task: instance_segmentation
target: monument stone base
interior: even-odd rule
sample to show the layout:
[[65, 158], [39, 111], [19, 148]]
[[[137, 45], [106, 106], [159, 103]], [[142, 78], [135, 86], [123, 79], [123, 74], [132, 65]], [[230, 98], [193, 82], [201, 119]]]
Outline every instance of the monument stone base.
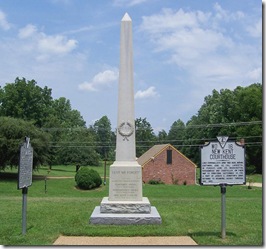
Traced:
[[147, 224], [161, 224], [161, 218], [156, 208], [150, 205], [149, 199], [143, 196], [142, 201], [108, 201], [108, 197], [104, 197], [102, 201], [100, 206], [96, 206], [90, 218], [90, 223], [93, 224], [114, 225]]
[[161, 218], [156, 208], [155, 207], [151, 207], [151, 213], [147, 214], [133, 213], [124, 213], [126, 214], [119, 213], [115, 214], [111, 213], [101, 213], [100, 210], [100, 206], [96, 206], [91, 216], [90, 221], [91, 224], [113, 225], [129, 225], [134, 224], [132, 225], [145, 224], [161, 224]]
[[151, 206], [149, 201], [148, 198], [144, 197], [143, 196], [142, 201], [110, 201], [109, 202], [108, 197], [104, 197], [101, 203], [100, 210], [101, 213], [150, 213], [151, 211]]
[[96, 206], [90, 218], [90, 223], [93, 224], [119, 225], [140, 224], [161, 224], [161, 218], [156, 208], [150, 205], [150, 203], [147, 197], [142, 197], [142, 167], [135, 161], [115, 161], [110, 167], [109, 197], [104, 197], [101, 202], [100, 206]]

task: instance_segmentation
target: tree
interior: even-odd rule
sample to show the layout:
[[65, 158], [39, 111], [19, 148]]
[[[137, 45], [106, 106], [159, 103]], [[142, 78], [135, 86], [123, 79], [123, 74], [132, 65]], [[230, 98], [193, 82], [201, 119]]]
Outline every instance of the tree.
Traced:
[[7, 117], [0, 117], [0, 169], [3, 169], [7, 166], [18, 166], [19, 164], [20, 146], [24, 141], [25, 136], [30, 137], [30, 141], [33, 148], [33, 167], [35, 168], [39, 165], [46, 163], [48, 163], [49, 157], [48, 158], [50, 136], [46, 133], [32, 124], [31, 122], [27, 121], [23, 121], [22, 119], [18, 119]]
[[28, 81], [24, 78], [20, 79], [16, 78], [14, 83], [7, 83], [4, 88], [0, 88], [0, 116], [6, 116], [10, 117], [19, 118], [25, 120], [33, 121], [34, 124], [40, 127], [42, 127], [47, 120], [51, 111], [52, 103], [52, 99], [51, 94], [52, 90], [45, 86], [44, 88], [39, 87], [35, 80]]
[[170, 143], [172, 143], [178, 150], [182, 149], [182, 146], [185, 135], [185, 125], [183, 121], [179, 119], [178, 120], [174, 122], [170, 128], [168, 135], [168, 139]]
[[147, 118], [141, 119], [143, 118], [138, 118], [135, 120], [136, 134], [136, 156], [139, 157], [145, 152], [152, 146], [156, 139], [156, 137], [154, 133], [150, 123], [145, 119]]
[[[261, 124], [254, 121], [262, 121], [262, 86], [259, 82], [246, 87], [238, 87], [232, 91], [228, 89], [221, 89], [220, 92], [213, 90], [212, 95], [205, 97], [203, 104], [199, 110], [197, 115], [193, 116], [188, 122], [186, 126], [186, 140], [188, 143], [188, 138], [192, 138], [197, 143], [215, 139], [220, 135], [225, 135], [235, 139], [245, 138], [246, 142], [246, 163], [248, 167], [254, 165], [258, 173], [262, 172], [262, 148], [261, 144], [262, 138], [262, 129]], [[196, 148], [192, 148], [190, 151], [190, 155], [192, 155], [193, 161], [199, 164], [200, 162], [199, 150], [196, 151]], [[228, 123], [233, 125], [226, 125], [222, 126], [221, 124], [228, 124]], [[248, 123], [245, 125], [241, 125], [241, 123]], [[189, 151], [186, 149], [186, 156]]]
[[103, 116], [102, 118], [94, 122], [93, 129], [96, 135], [96, 141], [98, 142], [97, 147], [98, 147], [97, 150], [99, 154], [100, 154], [102, 159], [106, 159], [110, 157], [110, 155], [112, 147], [112, 138], [111, 123], [107, 116]]
[[193, 115], [190, 120], [186, 123], [186, 128], [185, 130], [183, 148], [182, 146], [181, 152], [185, 155], [196, 164], [200, 166], [201, 154], [200, 156], [199, 146], [205, 142], [204, 137], [202, 134], [202, 129], [201, 129], [197, 127], [201, 127], [201, 124], [196, 115]]
[[166, 143], [167, 139], [167, 133], [164, 129], [160, 131], [159, 131], [157, 136], [158, 140], [158, 143]]
[[[88, 151], [85, 149], [73, 149], [71, 150], [67, 148], [62, 149], [62, 142], [69, 141], [76, 141], [76, 138], [73, 138], [72, 133], [68, 130], [79, 128], [82, 130], [86, 129], [84, 120], [79, 111], [71, 109], [71, 105], [69, 100], [63, 97], [61, 97], [52, 101], [51, 111], [47, 120], [43, 126], [43, 130], [49, 131], [52, 137], [51, 139], [52, 145], [50, 148], [50, 160], [51, 164], [60, 164], [78, 163], [84, 164], [84, 154], [91, 155], [91, 152], [87, 153]], [[84, 137], [76, 136], [82, 139], [80, 140], [84, 142]], [[79, 160], [74, 159], [74, 153]]]
[[57, 119], [59, 122], [61, 127], [68, 128], [81, 127], [85, 127], [85, 122], [79, 111], [76, 110], [71, 108], [70, 100], [67, 99], [63, 97], [61, 97], [58, 99], [53, 100], [52, 105], [52, 113], [51, 113], [48, 121], [50, 121], [50, 119]]
[[46, 86], [43, 88], [40, 87], [35, 80], [28, 81], [24, 78], [20, 79], [16, 78], [14, 83], [7, 83], [2, 89], [0, 86], [0, 116], [5, 116], [23, 119], [24, 120], [32, 121], [36, 125], [39, 127], [46, 127], [50, 124], [55, 122], [60, 124], [64, 127], [77, 127], [81, 126], [85, 127], [85, 122], [80, 114], [77, 110], [72, 110], [71, 106], [70, 101], [63, 97], [53, 100], [52, 95], [52, 90]]
[[72, 164], [83, 166], [88, 166], [86, 165], [95, 166], [99, 166], [100, 155], [96, 151], [94, 144], [93, 136], [89, 130], [85, 128], [81, 128], [79, 129], [69, 130], [67, 135], [65, 136], [65, 140], [61, 140], [58, 144], [60, 146], [58, 150], [58, 156], [57, 161], [61, 164], [67, 165]]
[[263, 101], [262, 103], [263, 98], [262, 91], [262, 84], [258, 83], [254, 83], [247, 87], [238, 87], [234, 90], [235, 100], [236, 105], [234, 106], [235, 112], [234, 111], [236, 118], [234, 119], [245, 121], [257, 120], [261, 121], [262, 119], [262, 107]]
[[[17, 78], [14, 83], [7, 83], [4, 88], [0, 88], [0, 116], [6, 116], [30, 121], [34, 125], [41, 128], [48, 133], [49, 132], [51, 139], [51, 143], [49, 147], [49, 160], [50, 165], [64, 161], [65, 162], [68, 157], [70, 163], [73, 158], [73, 152], [71, 157], [62, 154], [62, 149], [60, 152], [61, 142], [66, 140], [71, 141], [71, 137], [68, 130], [74, 128], [85, 128], [85, 122], [79, 111], [72, 109], [69, 100], [63, 97], [53, 100], [52, 95], [51, 97], [52, 90], [45, 86], [44, 88], [39, 87], [35, 80], [28, 81], [24, 78], [21, 79]], [[96, 151], [92, 148], [93, 152], [89, 152], [85, 148], [86, 154], [84, 148], [76, 151], [76, 156], [80, 158], [80, 161], [84, 161], [84, 154], [91, 155]], [[94, 159], [98, 156], [96, 153]], [[71, 155], [69, 151], [67, 155]]]
[[[253, 121], [262, 121], [262, 105], [263, 101], [262, 90], [262, 84], [256, 83], [246, 87], [238, 87], [233, 91], [236, 96], [236, 102], [240, 104], [236, 106], [236, 110], [235, 112], [238, 119], [246, 122]], [[247, 137], [246, 142], [251, 144], [246, 144], [246, 153], [247, 157], [246, 160], [250, 167], [255, 166], [257, 173], [262, 173], [262, 148], [261, 144], [262, 138], [262, 125], [251, 125], [247, 126], [243, 126], [237, 127], [236, 132], [239, 137]]]

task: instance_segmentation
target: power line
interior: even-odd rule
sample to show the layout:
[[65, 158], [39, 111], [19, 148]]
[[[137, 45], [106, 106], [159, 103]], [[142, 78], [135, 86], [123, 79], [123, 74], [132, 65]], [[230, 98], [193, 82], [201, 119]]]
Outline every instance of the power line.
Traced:
[[[113, 145], [98, 146], [88, 145], [71, 145], [65, 146], [55, 145], [51, 145], [50, 148], [114, 148], [117, 146]], [[199, 147], [203, 145], [205, 143], [200, 143], [202, 144], [171, 144], [175, 147]], [[249, 142], [244, 144], [246, 145], [244, 146], [250, 146], [248, 147], [257, 146], [261, 146], [262, 144], [262, 142]], [[137, 148], [150, 148], [150, 146], [146, 145], [136, 145]]]
[[[187, 139], [178, 139], [170, 140], [166, 139], [162, 140], [142, 141], [136, 141], [136, 148], [150, 148], [152, 145], [166, 143], [170, 143], [174, 146], [179, 147], [200, 147], [203, 143], [199, 144], [194, 141], [213, 141], [217, 138], [191, 138]], [[51, 145], [48, 147], [57, 148], [63, 148], [61, 147], [68, 148], [115, 148], [115, 141], [102, 142], [98, 141], [79, 142], [75, 141], [74, 142], [70, 141], [61, 141], [59, 142], [50, 142]], [[263, 121], [250, 121], [248, 122], [237, 122], [229, 123], [207, 124], [189, 125], [182, 127], [174, 127], [171, 129], [189, 129], [210, 128], [223, 127], [238, 126], [257, 125], [261, 125]], [[82, 131], [87, 130], [85, 131], [90, 131], [91, 127], [89, 128], [82, 127], [70, 128], [58, 128], [54, 127], [52, 128], [42, 128], [43, 130], [50, 131]], [[246, 140], [249, 139], [261, 139], [262, 136], [240, 136], [236, 137], [229, 137], [233, 140], [242, 138]], [[245, 146], [261, 146], [263, 142], [259, 141], [255, 142], [251, 142], [245, 141]], [[137, 128], [136, 131], [151, 130], [143, 128]], [[139, 145], [143, 143], [148, 143], [151, 145]], [[98, 130], [107, 130], [109, 129], [104, 129], [98, 128]], [[174, 144], [177, 142], [183, 144]], [[192, 142], [195, 143], [188, 144]]]
[[188, 125], [184, 127], [186, 128], [208, 128], [219, 127], [236, 126], [254, 125], [256, 125], [262, 124], [262, 121], [251, 121], [249, 122], [240, 122], [226, 123], [210, 124], [191, 125]]
[[[183, 127], [180, 126], [176, 127], [176, 126], [171, 128], [170, 130], [172, 129], [176, 130], [177, 129], [186, 129], [205, 128], [217, 128], [221, 127], [240, 126], [257, 125], [261, 125], [262, 123], [262, 121], [250, 121], [246, 122], [240, 122], [224, 123], [208, 124], [204, 124], [190, 125], [190, 124], [182, 126]], [[43, 127], [42, 130], [47, 131], [67, 131], [71, 132], [78, 131], [89, 131], [94, 128], [88, 127], [69, 127], [65, 128], [59, 127], [53, 127], [47, 128]], [[136, 128], [136, 131], [151, 130], [151, 131], [154, 129], [150, 128]], [[102, 131], [107, 131], [110, 129], [102, 128], [97, 128], [97, 131], [101, 130]], [[118, 128], [115, 128], [115, 131], [112, 132], [115, 132], [116, 130]]]
[[[136, 141], [137, 145], [139, 143], [163, 143], [161, 144], [167, 143], [182, 142], [201, 141], [213, 141], [217, 139], [218, 138], [196, 138], [194, 139], [183, 139], [167, 140], [169, 139], [161, 140], [148, 140]], [[58, 142], [50, 142], [50, 144], [87, 144], [96, 145], [100, 144], [102, 146], [106, 145], [115, 144], [115, 141], [99, 142], [101, 141], [93, 141], [83, 142], [62, 141]], [[233, 140], [242, 138], [246, 140], [246, 139], [257, 138], [255, 139], [262, 138], [262, 136], [240, 136], [238, 137], [230, 137], [231, 140]]]

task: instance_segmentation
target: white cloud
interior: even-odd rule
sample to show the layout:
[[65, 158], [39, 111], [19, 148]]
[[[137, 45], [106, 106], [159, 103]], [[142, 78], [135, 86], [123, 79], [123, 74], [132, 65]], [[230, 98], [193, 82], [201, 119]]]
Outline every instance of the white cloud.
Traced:
[[145, 2], [147, 2], [147, 0], [132, 0], [129, 2], [129, 6], [133, 6], [144, 3]]
[[147, 89], [142, 91], [142, 90], [137, 91], [135, 95], [135, 99], [144, 99], [152, 97], [156, 97], [160, 95], [156, 92], [156, 90], [154, 86], [152, 86]]
[[49, 36], [42, 33], [41, 36], [41, 37], [38, 42], [38, 46], [39, 50], [45, 53], [65, 54], [70, 52], [76, 48], [78, 43], [76, 40], [72, 39], [68, 39], [64, 36], [60, 35]]
[[141, 4], [148, 1], [149, 0], [127, 0], [129, 1], [121, 0], [114, 0], [113, 3], [116, 6], [133, 6]]
[[24, 28], [22, 28], [20, 29], [18, 35], [18, 36], [20, 39], [24, 39], [29, 37], [33, 35], [33, 34], [37, 32], [37, 27], [31, 24], [26, 25]]
[[[231, 12], [223, 9], [219, 4], [214, 4], [214, 12], [191, 11], [163, 9], [160, 13], [149, 16], [144, 16], [140, 28], [150, 39], [155, 46], [154, 52], [163, 52], [169, 56], [167, 63], [176, 64], [179, 70], [188, 77], [184, 81], [199, 87], [203, 84], [208, 85], [213, 89], [218, 88], [227, 81], [232, 85], [246, 82], [252, 78], [255, 80], [255, 76], [258, 77], [256, 81], [261, 82], [261, 76], [260, 71], [255, 69], [261, 68], [261, 62], [257, 60], [257, 56], [261, 53], [260, 49], [249, 45], [243, 38], [240, 44], [239, 34], [232, 36], [232, 32], [237, 32], [237, 28], [245, 26], [244, 14], [239, 11]], [[259, 23], [250, 32], [255, 35], [258, 34]]]
[[95, 82], [97, 84], [104, 84], [115, 81], [118, 79], [118, 71], [116, 70], [117, 71], [110, 70], [106, 70], [97, 74], [93, 77], [93, 82]]
[[4, 30], [9, 30], [11, 26], [11, 24], [7, 21], [6, 16], [4, 12], [0, 10], [0, 28], [2, 28]]
[[216, 19], [219, 19], [223, 21], [237, 20], [241, 19], [245, 17], [245, 14], [243, 12], [239, 11], [234, 12], [230, 12], [222, 8], [220, 4], [216, 3], [214, 5], [214, 10], [216, 11], [215, 16]]
[[79, 90], [92, 91], [98, 91], [101, 87], [106, 86], [108, 87], [109, 86], [113, 83], [117, 81], [118, 79], [119, 74], [117, 69], [112, 69], [114, 70], [106, 70], [95, 75], [91, 81], [89, 82], [85, 82], [81, 84], [78, 86]]
[[32, 25], [33, 24], [29, 24], [24, 27], [20, 29], [18, 33], [18, 37], [23, 40], [24, 40], [23, 45], [28, 47], [30, 46], [36, 54], [37, 52], [36, 59], [40, 60], [40, 58], [45, 59], [49, 58], [50, 55], [57, 55], [55, 54], [62, 55], [67, 54], [74, 50], [77, 47], [78, 43], [76, 40], [72, 39], [68, 39], [66, 36], [62, 35], [48, 35], [43, 32], [39, 32], [36, 26]]
[[151, 16], [146, 16], [142, 17], [143, 21], [141, 25], [141, 30], [146, 31], [152, 34], [161, 33], [167, 33], [166, 34], [173, 31], [173, 30], [180, 29], [188, 28], [188, 29], [197, 27], [202, 23], [206, 23], [210, 17], [210, 13], [205, 13], [201, 11], [190, 12], [186, 12], [182, 9], [179, 9], [179, 10], [175, 12], [174, 10], [165, 8], [160, 14], [156, 14]]
[[171, 50], [175, 52], [176, 56], [176, 61], [180, 66], [185, 65], [192, 63], [191, 59], [200, 59], [202, 55], [216, 51], [218, 49], [223, 49], [228, 48], [233, 45], [230, 39], [231, 38], [227, 38], [221, 33], [208, 29], [205, 30], [201, 28], [194, 28], [189, 30], [185, 29], [182, 29], [178, 31], [173, 31], [172, 33], [163, 36], [156, 41], [159, 46], [159, 50]]
[[[67, 34], [67, 35], [71, 34], [75, 34], [83, 32], [91, 31], [96, 29], [96, 27], [95, 27], [91, 25], [90, 26], [86, 26], [76, 29], [63, 32], [62, 34]], [[99, 29], [98, 25], [97, 27]]]
[[262, 73], [262, 68], [260, 67], [258, 68], [256, 68], [252, 70], [247, 73], [247, 77], [254, 82], [259, 81], [257, 80], [261, 77]]
[[15, 30], [15, 24], [13, 30], [18, 32], [16, 37], [11, 33], [3, 39], [1, 39], [0, 46], [0, 50], [1, 58], [8, 58], [4, 60], [0, 60], [0, 79], [1, 83], [7, 82], [11, 82], [17, 77], [24, 77], [27, 79], [35, 79], [38, 83], [53, 86], [53, 93], [57, 94], [57, 96], [60, 96], [69, 89], [76, 89], [76, 82], [82, 80], [85, 76], [86, 68], [88, 68], [88, 59], [87, 54], [82, 51], [76, 51], [77, 43], [73, 40], [68, 38], [68, 36], [59, 34], [49, 35], [44, 32], [42, 32], [32, 23]]
[[97, 90], [94, 85], [93, 83], [83, 82], [85, 83], [79, 84], [78, 88], [79, 90], [92, 91], [97, 91]]
[[261, 19], [259, 20], [255, 23], [255, 24], [247, 26], [247, 28], [246, 28], [248, 32], [252, 37], [259, 38], [262, 36], [262, 19]]

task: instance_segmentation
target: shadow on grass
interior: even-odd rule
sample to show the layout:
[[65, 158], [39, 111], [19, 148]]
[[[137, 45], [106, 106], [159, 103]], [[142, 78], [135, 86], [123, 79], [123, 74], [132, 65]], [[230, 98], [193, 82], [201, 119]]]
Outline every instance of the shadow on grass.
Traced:
[[[221, 237], [221, 231], [217, 232], [212, 231], [214, 232], [207, 231], [209, 232], [199, 231], [201, 232], [190, 232], [189, 231], [188, 236], [195, 237], [209, 237], [207, 236], [212, 237], [222, 238]], [[227, 237], [228, 236], [231, 236], [236, 237], [236, 234], [232, 232], [226, 232]]]
[[52, 168], [51, 171], [55, 171], [64, 172], [77, 172], [74, 170], [70, 170], [60, 169], [56, 169]]
[[16, 172], [17, 173], [13, 172], [15, 173], [0, 172], [0, 180], [4, 180], [13, 181], [18, 179], [18, 173]]
[[[0, 180], [11, 181], [18, 181], [18, 172], [12, 172], [14, 173], [6, 172], [0, 172]], [[44, 175], [40, 175], [36, 176], [34, 175], [32, 176], [33, 180], [44, 180], [45, 178], [45, 176]]]

